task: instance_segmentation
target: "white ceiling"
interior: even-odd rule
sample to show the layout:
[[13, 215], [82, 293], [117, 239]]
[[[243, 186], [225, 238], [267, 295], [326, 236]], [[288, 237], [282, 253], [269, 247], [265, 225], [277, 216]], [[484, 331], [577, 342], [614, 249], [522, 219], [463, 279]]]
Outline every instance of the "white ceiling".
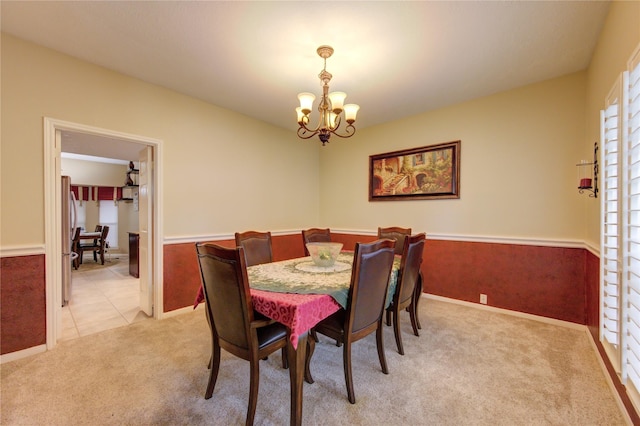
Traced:
[[278, 1], [1, 1], [2, 31], [87, 61], [203, 100], [292, 131], [297, 129], [294, 109], [298, 104], [297, 93], [304, 91], [321, 94], [317, 76], [323, 64], [315, 49], [324, 43], [333, 46], [336, 52], [327, 62], [327, 70], [333, 74], [331, 89], [348, 93], [347, 101], [361, 106], [356, 127], [363, 128], [430, 110], [586, 69], [608, 10], [609, 2], [591, 1], [358, 1], [354, 2]]

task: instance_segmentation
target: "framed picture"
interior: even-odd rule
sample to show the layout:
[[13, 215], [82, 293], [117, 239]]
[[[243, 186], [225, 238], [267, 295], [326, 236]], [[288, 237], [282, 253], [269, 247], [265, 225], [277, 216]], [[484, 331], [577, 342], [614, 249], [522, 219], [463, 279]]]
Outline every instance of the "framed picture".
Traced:
[[369, 201], [405, 200], [448, 199], [460, 198], [460, 157], [461, 141], [455, 141], [440, 144], [369, 156]]

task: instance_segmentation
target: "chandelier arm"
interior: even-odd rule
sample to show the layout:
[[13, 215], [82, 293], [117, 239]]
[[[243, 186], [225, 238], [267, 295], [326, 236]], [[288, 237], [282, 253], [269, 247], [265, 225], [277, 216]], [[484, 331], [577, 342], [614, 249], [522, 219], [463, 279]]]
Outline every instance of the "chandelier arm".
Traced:
[[[297, 134], [299, 138], [304, 139], [309, 139], [313, 137], [319, 133], [317, 130], [313, 132], [305, 127], [304, 126], [300, 126], [297, 131]], [[305, 134], [309, 133], [308, 136]]]
[[310, 128], [303, 122], [299, 122], [299, 130], [304, 129], [305, 132], [311, 132], [314, 134], [318, 133], [321, 129], [322, 121], [320, 120], [315, 128], [315, 129]]
[[337, 133], [338, 128], [334, 129], [336, 130], [331, 131], [331, 133], [341, 138], [348, 138], [354, 135], [356, 131], [356, 128], [351, 123], [344, 128], [345, 134], [341, 135], [342, 134]]

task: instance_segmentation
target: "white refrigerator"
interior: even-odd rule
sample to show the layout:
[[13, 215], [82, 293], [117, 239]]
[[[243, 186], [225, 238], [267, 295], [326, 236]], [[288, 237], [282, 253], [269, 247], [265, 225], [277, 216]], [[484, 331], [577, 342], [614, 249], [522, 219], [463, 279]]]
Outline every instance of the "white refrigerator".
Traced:
[[62, 176], [61, 181], [62, 189], [61, 193], [62, 209], [61, 215], [62, 221], [61, 225], [62, 253], [62, 306], [66, 306], [70, 300], [71, 292], [71, 267], [73, 261], [78, 255], [72, 251], [72, 241], [77, 223], [77, 210], [75, 196], [71, 189], [71, 180], [69, 176]]

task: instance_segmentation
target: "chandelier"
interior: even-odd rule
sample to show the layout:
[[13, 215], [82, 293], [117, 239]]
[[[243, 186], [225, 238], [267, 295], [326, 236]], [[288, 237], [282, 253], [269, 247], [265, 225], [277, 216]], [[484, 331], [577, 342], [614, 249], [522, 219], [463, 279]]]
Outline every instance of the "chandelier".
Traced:
[[[315, 129], [308, 127], [315, 97], [312, 93], [300, 93], [298, 97], [300, 101], [300, 107], [296, 107], [297, 117], [299, 127], [297, 133], [300, 138], [307, 139], [317, 135], [321, 141], [323, 146], [328, 142], [331, 135], [332, 134], [342, 138], [352, 137], [356, 130], [353, 124], [355, 121], [359, 106], [355, 104], [350, 104], [344, 105], [344, 101], [347, 95], [343, 92], [335, 92], [329, 93], [329, 85], [332, 75], [326, 69], [326, 62], [327, 58], [331, 57], [334, 51], [332, 47], [324, 45], [318, 48], [317, 52], [320, 57], [324, 59], [324, 67], [318, 76], [321, 82], [323, 91], [318, 107], [318, 111], [320, 115], [318, 124]], [[344, 120], [348, 124], [341, 129], [343, 110], [344, 112]]]

